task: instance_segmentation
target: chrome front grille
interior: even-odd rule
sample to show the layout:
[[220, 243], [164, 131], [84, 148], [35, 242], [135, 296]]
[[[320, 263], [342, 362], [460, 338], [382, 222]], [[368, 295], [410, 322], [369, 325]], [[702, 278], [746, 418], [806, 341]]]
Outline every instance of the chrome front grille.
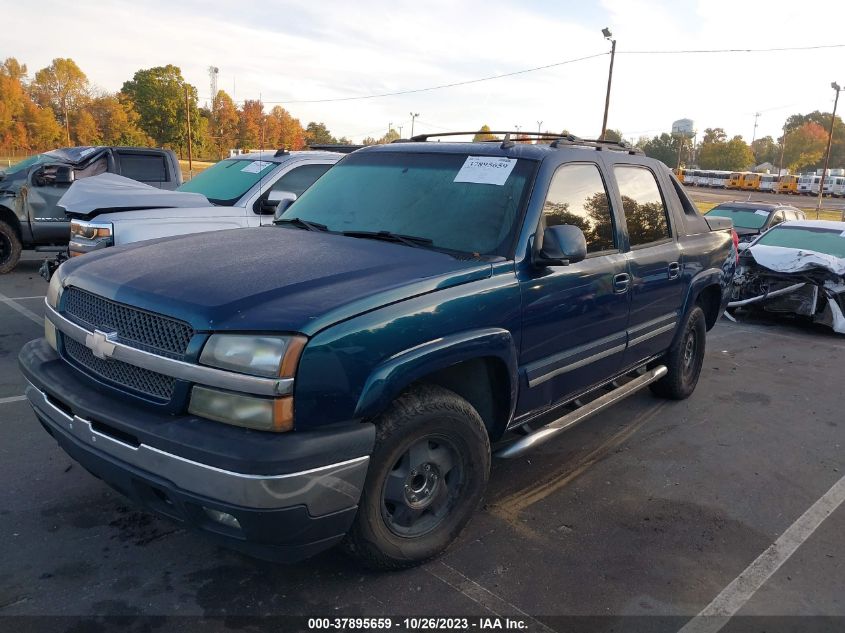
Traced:
[[90, 330], [98, 329], [105, 332], [116, 332], [120, 342], [139, 349], [167, 357], [182, 360], [194, 332], [190, 325], [182, 321], [115, 302], [74, 287], [68, 287], [64, 293], [63, 313]]
[[116, 360], [106, 360], [95, 357], [89, 348], [65, 335], [63, 342], [66, 356], [75, 364], [88, 373], [119, 386], [125, 387], [160, 400], [170, 401], [173, 396], [175, 380], [171, 377], [141, 368]]
[[[65, 316], [86, 329], [116, 334], [117, 341], [134, 348], [176, 360], [183, 360], [194, 331], [189, 324], [182, 321], [115, 302], [74, 287], [64, 290], [62, 311]], [[87, 346], [67, 336], [62, 336], [64, 352], [67, 359], [81, 370], [99, 379], [161, 401], [170, 401], [173, 397], [176, 380], [172, 377], [112, 359], [97, 358]]]

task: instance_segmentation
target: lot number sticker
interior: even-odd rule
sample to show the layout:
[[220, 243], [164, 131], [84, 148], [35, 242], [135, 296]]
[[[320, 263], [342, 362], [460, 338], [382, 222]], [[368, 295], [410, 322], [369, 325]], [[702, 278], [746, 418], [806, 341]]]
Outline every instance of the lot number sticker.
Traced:
[[768, 216], [769, 214], [769, 212], [764, 210], [757, 210], [756, 209], [755, 214], [764, 216]]
[[460, 182], [497, 185], [502, 187], [515, 166], [517, 159], [497, 157], [469, 156], [453, 181]]
[[270, 162], [257, 160], [250, 163], [240, 170], [243, 172], [250, 173], [259, 173], [273, 164]]

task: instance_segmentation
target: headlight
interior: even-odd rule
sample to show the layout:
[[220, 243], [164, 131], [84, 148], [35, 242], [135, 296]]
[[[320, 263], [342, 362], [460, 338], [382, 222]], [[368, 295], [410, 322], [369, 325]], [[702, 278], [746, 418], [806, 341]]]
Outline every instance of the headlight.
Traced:
[[193, 386], [189, 407], [191, 414], [232, 425], [259, 430], [281, 432], [293, 430], [293, 397], [265, 398], [218, 390], [200, 386]]
[[305, 343], [304, 337], [294, 336], [290, 337], [217, 334], [211, 336], [202, 351], [199, 363], [223, 369], [263, 377], [293, 377], [299, 356]]
[[79, 237], [92, 240], [96, 239], [111, 238], [113, 235], [113, 227], [112, 223], [91, 221], [91, 222], [79, 220], [71, 220], [71, 237]]
[[61, 277], [56, 271], [53, 275], [50, 281], [46, 297], [47, 303], [54, 309], [58, 309], [58, 303], [63, 291]]

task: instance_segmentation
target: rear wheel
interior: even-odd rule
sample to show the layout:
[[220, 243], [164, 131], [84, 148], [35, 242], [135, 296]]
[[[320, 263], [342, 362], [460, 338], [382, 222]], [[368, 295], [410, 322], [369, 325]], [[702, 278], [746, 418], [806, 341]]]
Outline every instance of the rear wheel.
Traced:
[[649, 385], [654, 394], [665, 398], [679, 400], [689, 397], [696, 387], [703, 363], [705, 350], [706, 328], [705, 314], [700, 306], [696, 305], [687, 314], [680, 334], [664, 357], [663, 361], [669, 371], [665, 377]]
[[489, 475], [490, 463], [490, 444], [483, 421], [472, 406], [453, 392], [437, 386], [420, 386], [401, 395], [378, 420], [376, 441], [356, 519], [345, 541], [346, 550], [368, 566], [380, 569], [399, 569], [419, 564], [441, 553], [459, 534], [481, 502]]
[[10, 273], [15, 267], [20, 259], [22, 244], [14, 228], [7, 223], [0, 221], [0, 274]]

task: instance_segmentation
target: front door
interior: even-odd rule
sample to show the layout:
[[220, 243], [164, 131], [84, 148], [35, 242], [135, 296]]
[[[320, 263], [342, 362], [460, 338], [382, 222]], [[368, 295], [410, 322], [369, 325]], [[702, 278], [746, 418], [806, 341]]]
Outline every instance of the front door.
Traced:
[[628, 317], [627, 270], [626, 256], [619, 249], [619, 234], [609, 203], [607, 191], [598, 165], [594, 163], [569, 163], [559, 167], [552, 179], [544, 206], [539, 235], [545, 227], [558, 224], [571, 224], [583, 229], [587, 243], [587, 259], [575, 264], [541, 268], [526, 266], [519, 274], [523, 306], [523, 333], [520, 360], [522, 379], [517, 415], [568, 399], [594, 384], [613, 375], [621, 367], [626, 341], [626, 325]]

